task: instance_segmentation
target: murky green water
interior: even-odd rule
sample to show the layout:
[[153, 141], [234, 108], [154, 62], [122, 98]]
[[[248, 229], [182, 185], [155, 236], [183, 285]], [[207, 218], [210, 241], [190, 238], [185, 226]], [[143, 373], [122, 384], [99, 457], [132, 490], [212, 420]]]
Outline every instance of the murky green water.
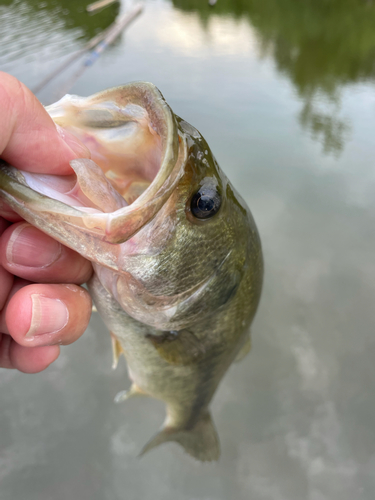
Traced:
[[[157, 430], [164, 418], [163, 405], [151, 400], [135, 400], [118, 407], [112, 403], [115, 393], [129, 385], [124, 364], [111, 373], [110, 341], [101, 322], [96, 317], [80, 342], [65, 348], [57, 363], [43, 374], [28, 376], [11, 371], [0, 371], [0, 500], [231, 500], [373, 500], [375, 488], [375, 230], [375, 143], [375, 4], [364, 0], [219, 0], [213, 9], [204, 0], [146, 1], [144, 13], [103, 56], [76, 81], [71, 92], [84, 95], [132, 80], [150, 80], [160, 88], [175, 112], [196, 126], [207, 139], [222, 168], [250, 205], [262, 236], [266, 265], [265, 287], [259, 311], [253, 326], [253, 349], [249, 357], [229, 370], [213, 402], [213, 415], [222, 441], [222, 458], [218, 464], [197, 464], [172, 443], [156, 450], [140, 460], [135, 457], [146, 440]], [[37, 1], [0, 2], [0, 68], [13, 74], [32, 87], [71, 53], [114, 20], [119, 10], [113, 6], [92, 17], [84, 12], [86, 0]], [[47, 104], [60, 95], [79, 67], [76, 63], [63, 77], [56, 78], [39, 96]]]

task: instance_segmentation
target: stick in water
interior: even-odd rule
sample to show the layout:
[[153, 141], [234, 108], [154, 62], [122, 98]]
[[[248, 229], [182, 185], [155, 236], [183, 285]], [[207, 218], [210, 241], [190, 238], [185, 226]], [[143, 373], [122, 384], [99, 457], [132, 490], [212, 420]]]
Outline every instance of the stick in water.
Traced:
[[89, 12], [95, 12], [95, 11], [100, 9], [106, 7], [111, 4], [120, 1], [118, 0], [100, 0], [98, 1], [88, 5], [85, 9]]
[[69, 58], [44, 78], [38, 85], [31, 89], [34, 94], [40, 92], [49, 82], [81, 56], [86, 52], [94, 47], [102, 40], [103, 40], [110, 29], [113, 28], [116, 23], [116, 20], [114, 23], [91, 39], [90, 39], [88, 43], [80, 49], [72, 54]]
[[65, 95], [88, 67], [92, 66], [108, 46], [112, 44], [121, 33], [143, 10], [143, 3], [139, 3], [129, 12], [120, 17], [117, 22], [113, 25], [111, 29], [107, 31], [104, 39], [97, 45], [95, 49], [91, 51], [83, 63], [83, 64], [63, 88], [63, 90], [59, 92], [59, 96]]

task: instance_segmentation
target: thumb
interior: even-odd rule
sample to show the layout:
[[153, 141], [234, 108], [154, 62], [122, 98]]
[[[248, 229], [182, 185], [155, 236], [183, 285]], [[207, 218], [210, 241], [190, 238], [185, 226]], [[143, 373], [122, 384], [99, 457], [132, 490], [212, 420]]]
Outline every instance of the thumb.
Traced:
[[79, 157], [91, 157], [88, 149], [75, 137], [61, 128], [57, 127], [42, 105], [29, 89], [14, 77], [0, 71], [0, 108], [2, 112], [2, 117], [0, 123], [0, 156], [15, 167], [25, 170], [41, 173], [58, 174], [62, 175], [73, 173], [68, 162]]

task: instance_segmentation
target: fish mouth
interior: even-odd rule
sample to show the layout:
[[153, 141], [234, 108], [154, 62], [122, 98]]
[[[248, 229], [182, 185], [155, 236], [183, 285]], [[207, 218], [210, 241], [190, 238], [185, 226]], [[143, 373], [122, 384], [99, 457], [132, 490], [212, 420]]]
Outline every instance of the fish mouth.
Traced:
[[7, 202], [17, 208], [17, 203], [26, 206], [33, 212], [53, 214], [57, 223], [84, 230], [104, 242], [119, 244], [129, 239], [156, 214], [172, 193], [183, 173], [187, 155], [186, 139], [179, 129], [174, 115], [158, 89], [151, 83], [137, 82], [98, 93], [86, 99], [68, 95], [46, 109], [57, 124], [77, 136], [90, 150], [92, 159], [78, 159], [71, 162], [74, 173], [70, 176], [40, 175], [19, 171], [2, 162], [1, 167], [0, 188]]

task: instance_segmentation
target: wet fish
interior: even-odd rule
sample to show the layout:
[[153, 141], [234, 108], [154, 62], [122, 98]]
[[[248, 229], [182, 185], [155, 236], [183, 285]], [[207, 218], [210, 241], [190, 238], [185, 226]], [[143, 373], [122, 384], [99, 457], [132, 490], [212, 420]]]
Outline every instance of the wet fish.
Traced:
[[164, 442], [173, 441], [183, 446], [187, 453], [202, 461], [218, 459], [220, 452], [219, 441], [208, 407], [218, 385], [231, 363], [250, 349], [249, 327], [257, 308], [261, 292], [263, 269], [261, 245], [257, 229], [249, 209], [220, 169], [205, 140], [196, 129], [173, 113], [156, 87], [149, 83], [133, 83], [84, 98], [69, 95], [47, 108], [54, 121], [80, 138], [92, 152], [92, 160], [80, 159], [70, 162], [74, 172], [71, 176], [38, 175], [20, 171], [2, 161], [0, 168], [0, 197], [25, 219], [57, 240], [80, 253], [93, 263], [94, 274], [88, 286], [98, 311], [112, 333], [115, 366], [121, 352], [125, 355], [132, 387], [117, 397], [118, 401], [137, 395], [151, 396], [165, 402], [167, 415], [162, 430], [143, 448], [143, 453]]

